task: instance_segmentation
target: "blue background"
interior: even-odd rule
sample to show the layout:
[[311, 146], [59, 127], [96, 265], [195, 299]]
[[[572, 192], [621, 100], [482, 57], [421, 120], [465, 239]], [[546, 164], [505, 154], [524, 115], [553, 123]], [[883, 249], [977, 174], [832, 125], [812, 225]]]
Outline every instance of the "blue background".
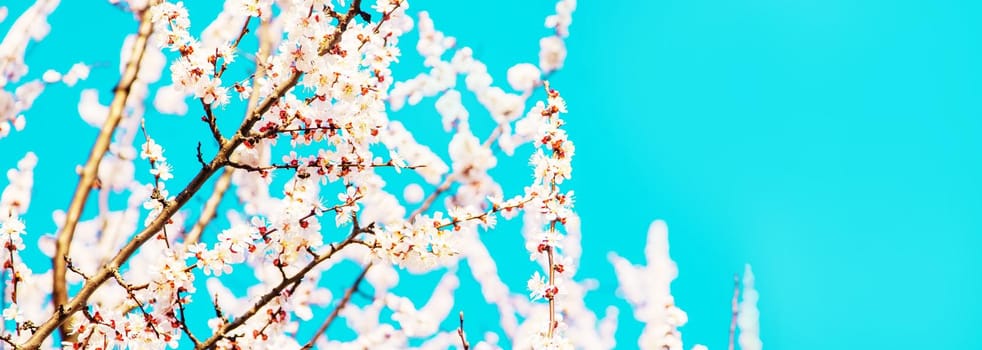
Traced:
[[[640, 329], [623, 301], [612, 296], [617, 285], [605, 255], [613, 250], [637, 263], [643, 262], [643, 242], [648, 224], [657, 217], [668, 220], [673, 254], [681, 272], [672, 287], [678, 304], [689, 313], [690, 321], [683, 329], [686, 344], [704, 343], [718, 350], [726, 347], [732, 274], [750, 262], [759, 280], [762, 337], [768, 349], [847, 349], [982, 348], [982, 337], [975, 334], [982, 323], [982, 260], [977, 253], [982, 211], [982, 171], [978, 156], [982, 143], [982, 3], [970, 1], [732, 0], [662, 0], [631, 2], [581, 1], [574, 17], [566, 67], [551, 80], [569, 101], [568, 129], [577, 146], [574, 179], [567, 187], [575, 190], [587, 249], [579, 277], [597, 277], [601, 286], [586, 301], [598, 311], [610, 303], [622, 308], [618, 337], [620, 348], [634, 348]], [[84, 126], [76, 111], [79, 90], [53, 85], [28, 114], [27, 130], [0, 141], [0, 168], [11, 168], [28, 149], [40, 155], [34, 201], [26, 220], [32, 234], [53, 232], [50, 211], [66, 207], [75, 185], [74, 165], [83, 162], [98, 130]], [[513, 63], [536, 60], [544, 16], [552, 12], [552, 1], [501, 1], [477, 2], [413, 2], [414, 11], [428, 5], [437, 27], [473, 48], [502, 86], [506, 69]], [[65, 71], [73, 62], [103, 63], [81, 87], [101, 89], [104, 100], [118, 77], [118, 53], [123, 37], [137, 28], [131, 17], [103, 2], [64, 1], [51, 18], [53, 32], [47, 40], [30, 48], [31, 77], [50, 67]], [[193, 103], [191, 117], [149, 116], [148, 127], [163, 142], [178, 170], [172, 186], [185, 182], [194, 167], [193, 140], [209, 139]], [[394, 115], [437, 144], [448, 139], [431, 107], [417, 107]], [[502, 268], [531, 270], [515, 233], [491, 242]], [[495, 173], [512, 190], [529, 181], [522, 152]], [[405, 79], [420, 65], [412, 34], [405, 39], [403, 64], [396, 74]], [[466, 277], [457, 308], [468, 310], [486, 308]], [[494, 314], [470, 313], [475, 328], [494, 323]], [[192, 23], [199, 31], [210, 18], [192, 9]], [[520, 291], [527, 273], [505, 276]], [[12, 18], [25, 7], [21, 2], [9, 4]], [[472, 120], [487, 118], [472, 108]], [[203, 13], [214, 13], [215, 4], [207, 4]], [[7, 19], [0, 27], [5, 32], [14, 18]], [[33, 268], [47, 269], [40, 259]]]

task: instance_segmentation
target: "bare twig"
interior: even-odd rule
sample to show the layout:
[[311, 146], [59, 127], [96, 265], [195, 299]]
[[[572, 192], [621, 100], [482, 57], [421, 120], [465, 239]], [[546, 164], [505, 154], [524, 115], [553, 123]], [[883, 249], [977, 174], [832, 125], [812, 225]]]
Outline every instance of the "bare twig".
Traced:
[[20, 350], [22, 348], [12, 341], [12, 335], [8, 334], [3, 334], [5, 335], [0, 336], [0, 340], [2, 340], [4, 344], [10, 345], [12, 349], [16, 350]]
[[201, 119], [208, 124], [213, 137], [220, 147], [227, 141], [223, 136], [220, 131], [217, 125], [217, 119], [214, 113], [210, 104], [204, 102], [204, 98], [199, 99], [199, 100], [206, 115]]
[[184, 245], [189, 246], [195, 244], [199, 241], [204, 229], [211, 221], [215, 217], [217, 209], [224, 195], [229, 188], [231, 183], [231, 178], [234, 171], [231, 167], [225, 167], [224, 171], [215, 184], [214, 191], [207, 201], [198, 220], [186, 236]]
[[67, 269], [77, 274], [83, 278], [83, 280], [88, 280], [89, 277], [83, 272], [76, 267], [73, 263], [70, 257], [66, 256], [64, 258], [66, 261], [66, 265]]
[[200, 165], [201, 164], [202, 168], [206, 168], [209, 166], [208, 165], [203, 158], [203, 154], [201, 149], [202, 145], [200, 141], [197, 143], [196, 154], [196, 158]]
[[464, 314], [462, 310], [459, 314], [460, 325], [457, 331], [459, 336], [461, 340], [462, 346], [464, 350], [469, 350], [470, 346], [470, 345], [466, 338], [466, 335], [463, 328], [464, 326]]
[[185, 308], [180, 295], [180, 290], [178, 290], [177, 294], [178, 300], [179, 314], [181, 318], [180, 323], [180, 327], [196, 347], [200, 342], [193, 334], [190, 329], [187, 323], [187, 317], [185, 313]]
[[[251, 15], [244, 22], [239, 34], [233, 43], [232, 48], [238, 48], [238, 47], [242, 40], [249, 31], [248, 27], [252, 19]], [[221, 67], [215, 73], [216, 78], [220, 78], [228, 67], [227, 62], [223, 62]]]
[[341, 300], [310, 340], [303, 346], [302, 350], [307, 350], [312, 348], [316, 342], [317, 339], [324, 334], [333, 322], [339, 315], [342, 310], [349, 302], [352, 296], [358, 289], [361, 283], [364, 279], [372, 265], [371, 262], [364, 267], [362, 271], [353, 283], [347, 290]]
[[[546, 295], [549, 305], [549, 322], [547, 334], [548, 338], [552, 338], [555, 329], [557, 325], [555, 318], [555, 294], [547, 291]], [[554, 288], [556, 282], [555, 277], [554, 248], [551, 246], [547, 248], [548, 264], [549, 270], [548, 274], [550, 289]], [[555, 231], [555, 220], [551, 225], [551, 231]]]

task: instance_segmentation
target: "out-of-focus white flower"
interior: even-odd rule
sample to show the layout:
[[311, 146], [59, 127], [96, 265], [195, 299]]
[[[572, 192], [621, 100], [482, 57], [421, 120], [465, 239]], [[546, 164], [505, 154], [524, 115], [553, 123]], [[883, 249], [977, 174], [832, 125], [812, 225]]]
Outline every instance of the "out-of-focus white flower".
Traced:
[[42, 76], [42, 80], [46, 83], [53, 83], [57, 82], [62, 79], [62, 74], [52, 69], [48, 69]]
[[534, 65], [527, 63], [522, 63], [512, 66], [507, 72], [507, 79], [512, 88], [519, 91], [527, 91], [532, 89], [539, 82], [541, 75], [540, 70]]
[[554, 35], [540, 39], [539, 67], [545, 72], [550, 73], [563, 67], [566, 56], [566, 47], [564, 41]]
[[157, 89], [153, 104], [156, 110], [164, 114], [181, 115], [185, 115], [188, 111], [188, 106], [185, 101], [187, 94], [179, 90], [173, 85], [168, 85]]
[[2, 315], [5, 320], [17, 320], [17, 322], [21, 322], [20, 321], [24, 315], [22, 311], [19, 308], [17, 304], [13, 303], [3, 310]]
[[683, 350], [682, 338], [678, 328], [684, 325], [687, 321], [686, 313], [675, 305], [670, 286], [678, 273], [677, 268], [669, 253], [668, 230], [664, 221], [657, 220], [650, 224], [645, 252], [648, 266], [636, 266], [612, 252], [609, 257], [615, 268], [620, 286], [619, 291], [634, 308], [634, 314], [636, 319], [645, 323], [644, 331], [638, 341], [639, 347], [643, 349], [658, 349]]
[[418, 203], [423, 200], [424, 193], [422, 187], [415, 183], [407, 185], [404, 189], [403, 194], [404, 199], [409, 203], [413, 204]]
[[746, 264], [743, 278], [743, 290], [741, 296], [741, 300], [738, 307], [737, 324], [740, 330], [740, 334], [738, 340], [739, 346], [741, 350], [760, 350], [762, 347], [762, 342], [760, 338], [759, 317], [759, 311], [757, 307], [759, 296], [758, 292], [754, 286], [754, 275], [750, 265]]
[[73, 87], [80, 80], [84, 80], [88, 78], [90, 71], [90, 67], [83, 63], [75, 63], [69, 70], [69, 71], [62, 76], [62, 82], [68, 86]]

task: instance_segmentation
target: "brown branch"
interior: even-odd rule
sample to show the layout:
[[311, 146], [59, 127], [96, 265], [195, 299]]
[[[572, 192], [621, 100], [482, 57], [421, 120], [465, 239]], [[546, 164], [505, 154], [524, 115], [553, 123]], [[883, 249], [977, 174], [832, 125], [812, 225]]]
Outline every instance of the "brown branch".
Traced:
[[[282, 292], [289, 284], [299, 284], [308, 272], [322, 262], [330, 258], [337, 251], [354, 242], [354, 237], [362, 231], [356, 227], [348, 238], [339, 245], [330, 245], [330, 251], [317, 257], [297, 273], [291, 277], [283, 280], [267, 294], [262, 297], [252, 308], [229, 323], [224, 323], [214, 335], [196, 346], [196, 350], [210, 347], [229, 332], [242, 325], [265, 305]], [[225, 145], [232, 145], [232, 149], [242, 143], [245, 139], [243, 135], [247, 135], [250, 129], [264, 112], [270, 108], [274, 103], [290, 89], [298, 83], [301, 73], [294, 73], [286, 84], [279, 86], [274, 93], [275, 98], [267, 98], [257, 108], [256, 113], [252, 114], [244, 121], [236, 135]], [[353, 17], [360, 9], [360, 0], [354, 0], [345, 17], [340, 21], [330, 42], [320, 53], [324, 54], [338, 43], [343, 32]], [[250, 98], [251, 102], [258, 96], [254, 94]], [[257, 64], [261, 64], [261, 61], [257, 60]]]
[[189, 328], [187, 321], [187, 317], [185, 311], [184, 302], [181, 301], [180, 290], [178, 290], [177, 293], [178, 300], [177, 302], [179, 309], [179, 314], [181, 318], [180, 327], [192, 342], [196, 347], [200, 342], [193, 334]]
[[149, 327], [153, 331], [157, 338], [160, 338], [160, 333], [155, 326], [153, 320], [152, 316], [147, 312], [143, 304], [136, 296], [134, 292], [133, 286], [125, 282], [124, 278], [119, 274], [118, 270], [112, 270], [112, 276], [116, 281], [127, 293], [130, 299], [134, 301], [146, 320]]
[[83, 280], [88, 280], [89, 278], [86, 274], [77, 268], [73, 263], [70, 257], [66, 256], [65, 258], [66, 264], [67, 269], [77, 274], [83, 278]]
[[[180, 193], [164, 207], [157, 217], [139, 233], [132, 238], [115, 256], [94, 274], [73, 299], [66, 304], [56, 303], [54, 314], [40, 326], [37, 330], [21, 347], [32, 349], [39, 348], [43, 341], [74, 314], [84, 309], [88, 298], [107, 280], [111, 277], [111, 272], [124, 264], [137, 249], [156, 235], [179, 209], [188, 202], [191, 198], [218, 169], [223, 167], [234, 150], [245, 141], [245, 137], [256, 122], [283, 96], [299, 82], [302, 72], [294, 72], [286, 82], [277, 86], [267, 98], [253, 110], [249, 111], [246, 117], [233, 137], [223, 144], [211, 162], [197, 173]], [[345, 17], [339, 23], [327, 47], [319, 53], [326, 54], [328, 49], [337, 45], [343, 32], [354, 17], [362, 0], [353, 0]], [[150, 30], [149, 11], [144, 11], [141, 32]], [[267, 54], [271, 49], [271, 44], [267, 42], [261, 49], [260, 54]], [[146, 45], [146, 38], [141, 36], [142, 40], [136, 40], [137, 47]], [[257, 87], [250, 98], [250, 102], [258, 98]], [[261, 76], [263, 70], [257, 69], [256, 79]], [[262, 60], [257, 59], [257, 67], [263, 66]]]
[[319, 255], [295, 274], [283, 280], [271, 290], [265, 294], [248, 310], [234, 319], [232, 322], [223, 324], [213, 335], [196, 346], [195, 349], [204, 349], [212, 347], [217, 341], [224, 337], [230, 332], [243, 325], [249, 319], [257, 313], [273, 299], [280, 296], [280, 293], [290, 285], [299, 283], [310, 271], [321, 263], [331, 258], [334, 254], [350, 244], [354, 242], [354, 235], [359, 231], [355, 230], [354, 233], [338, 245], [333, 244], [328, 247], [329, 251]]
[[[57, 237], [55, 251], [52, 260], [52, 302], [56, 308], [65, 304], [68, 299], [68, 291], [66, 277], [66, 262], [63, 258], [68, 256], [75, 229], [92, 187], [96, 180], [100, 163], [112, 140], [112, 136], [122, 117], [127, 99], [134, 83], [138, 76], [140, 65], [148, 44], [148, 38], [153, 30], [149, 9], [143, 11], [140, 22], [137, 38], [134, 42], [130, 56], [130, 60], [127, 64], [122, 76], [114, 90], [114, 97], [104, 124], [90, 152], [88, 160], [84, 166], [78, 183], [67, 211], [65, 221]], [[60, 327], [60, 333], [63, 340], [74, 342], [74, 337], [70, 333], [68, 326]]]
[[469, 342], [466, 340], [466, 336], [464, 330], [463, 331], [464, 323], [464, 314], [462, 310], [459, 314], [460, 325], [457, 331], [459, 336], [461, 340], [462, 346], [464, 350], [469, 350], [470, 346]]
[[[488, 216], [502, 211], [519, 209], [534, 199], [534, 195], [529, 197], [513, 205], [508, 206], [494, 207], [489, 211], [461, 218], [454, 218], [448, 223], [438, 226], [437, 229], [443, 229], [452, 226], [456, 227], [461, 223], [473, 220], [479, 220], [484, 222]], [[555, 224], [554, 220], [552, 228], [554, 231]]]
[[212, 195], [210, 196], [201, 212], [199, 219], [185, 237], [185, 246], [195, 245], [199, 240], [204, 229], [214, 218], [218, 207], [224, 195], [230, 187], [232, 175], [234, 171], [231, 167], [225, 167], [223, 172], [216, 182]]
[[321, 131], [330, 131], [339, 130], [342, 128], [337, 126], [331, 125], [324, 126], [297, 128], [285, 128], [273, 129], [264, 133], [255, 136], [260, 137], [268, 137], [273, 134], [278, 133], [284, 133]]
[[22, 348], [12, 341], [12, 335], [8, 334], [3, 334], [5, 335], [0, 336], [0, 340], [1, 340], [15, 350], [18, 350]]
[[208, 124], [213, 137], [219, 145], [223, 145], [226, 141], [222, 134], [217, 125], [217, 119], [210, 104], [204, 102], [204, 98], [200, 98], [199, 100], [206, 115], [201, 119]]
[[[557, 326], [555, 318], [555, 294], [550, 294], [547, 290], [547, 297], [549, 304], [549, 324], [547, 334], [548, 338], [552, 338], [556, 327]], [[547, 249], [548, 258], [549, 272], [548, 274], [550, 289], [553, 289], [556, 282], [555, 277], [554, 250], [552, 246]], [[551, 226], [551, 230], [554, 230], [555, 224], [554, 220]]]
[[[233, 43], [231, 48], [237, 48], [247, 33], [249, 32], [248, 27], [251, 21], [252, 17], [250, 15], [243, 24], [239, 34]], [[220, 78], [228, 67], [228, 63], [223, 60], [222, 67], [215, 73], [215, 77]]]
[[201, 164], [202, 168], [205, 168], [209, 165], [204, 161], [203, 156], [203, 154], [201, 150], [201, 145], [202, 147], [201, 141], [197, 142], [196, 153], [196, 158], [200, 165]]
[[[232, 168], [227, 167], [216, 183], [214, 191], [207, 201], [199, 219], [185, 237], [185, 246], [196, 244], [208, 223], [214, 218], [218, 206], [231, 184], [231, 177], [234, 172]], [[259, 49], [256, 60], [256, 72], [252, 77], [256, 81], [264, 75], [265, 69], [263, 62], [271, 49], [271, 43], [264, 35], [268, 27], [267, 22], [261, 22], [256, 34], [259, 38]], [[206, 120], [220, 147], [224, 145], [227, 141], [218, 130], [215, 118], [211, 117]], [[249, 118], [258, 99], [259, 89], [254, 88], [247, 103], [247, 112], [245, 118]], [[237, 47], [248, 31], [248, 25], [251, 20], [250, 16], [245, 22], [233, 47]], [[207, 164], [203, 161], [201, 153], [201, 144], [199, 141], [197, 151], [198, 162], [205, 168]], [[205, 110], [211, 112], [210, 108]], [[223, 74], [219, 73], [218, 78]], [[223, 66], [222, 73], [225, 71]], [[206, 106], [202, 101], [203, 106]]]
[[[313, 168], [333, 167], [348, 168], [383, 167], [397, 167], [391, 159], [390, 160], [384, 163], [378, 163], [364, 164], [352, 162], [328, 163], [323, 165], [319, 164], [313, 165], [301, 163], [277, 164], [276, 163], [264, 166], [257, 166], [231, 161], [226, 164], [230, 167], [251, 172], [263, 172], [278, 169], [290, 169]], [[407, 165], [400, 168], [411, 169], [425, 167], [425, 165]]]
[[[4, 265], [5, 271], [8, 267], [10, 271], [12, 288], [11, 293], [11, 301], [15, 304], [17, 303], [18, 287], [21, 278], [20, 274], [16, 270], [16, 264], [14, 260], [16, 253], [16, 246], [13, 242], [12, 237], [8, 237], [8, 242], [5, 243], [5, 246], [8, 251], [9, 259]], [[20, 322], [15, 319], [15, 327], [18, 337], [20, 334], [21, 326]], [[1, 295], [0, 299], [2, 299]]]
[[364, 267], [362, 271], [353, 283], [347, 290], [341, 300], [310, 340], [302, 347], [303, 350], [307, 350], [312, 348], [318, 338], [326, 333], [327, 330], [333, 322], [339, 315], [342, 310], [349, 302], [355, 291], [357, 291], [362, 281], [363, 281], [372, 265], [371, 262]]

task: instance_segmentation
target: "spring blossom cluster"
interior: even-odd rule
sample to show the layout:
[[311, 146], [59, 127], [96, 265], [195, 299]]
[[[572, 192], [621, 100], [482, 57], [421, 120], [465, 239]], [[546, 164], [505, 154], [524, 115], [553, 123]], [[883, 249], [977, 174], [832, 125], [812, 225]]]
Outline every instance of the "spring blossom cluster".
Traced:
[[[192, 15], [187, 2], [150, 0], [110, 0], [113, 7], [131, 14], [140, 27], [121, 44], [118, 85], [110, 94], [84, 85], [91, 69], [115, 69], [83, 62], [67, 67], [28, 67], [28, 47], [63, 29], [49, 26], [46, 18], [60, 8], [58, 0], [39, 0], [17, 15], [0, 6], [0, 21], [14, 21], [0, 43], [0, 138], [33, 126], [30, 107], [50, 84], [81, 85], [77, 109], [82, 121], [100, 131], [89, 159], [65, 179], [79, 182], [69, 207], [52, 212], [56, 232], [34, 232], [24, 218], [31, 206], [36, 163], [50, 161], [27, 152], [8, 174], [0, 199], [0, 259], [3, 263], [2, 342], [11, 348], [132, 349], [194, 348], [199, 349], [447, 349], [610, 349], [626, 345], [615, 342], [619, 310], [611, 305], [599, 314], [583, 300], [598, 284], [579, 274], [583, 234], [574, 206], [576, 196], [570, 186], [576, 149], [565, 127], [578, 102], [567, 102], [548, 78], [562, 74], [576, 0], [556, 0], [554, 13], [546, 14], [534, 62], [516, 62], [503, 77], [493, 77], [471, 47], [438, 29], [436, 16], [411, 8], [408, 0], [227, 0], [217, 16]], [[646, 266], [636, 266], [613, 253], [610, 258], [620, 280], [620, 291], [645, 329], [637, 345], [645, 349], [684, 349], [679, 328], [688, 320], [671, 295], [670, 284], [678, 272], [668, 253], [667, 226], [656, 220], [649, 231]], [[536, 268], [517, 272], [528, 277], [526, 285], [507, 286], [495, 259], [513, 255], [490, 250], [484, 240], [502, 220], [519, 220], [526, 254]], [[499, 321], [488, 330], [466, 323], [465, 312], [454, 300], [464, 279], [476, 281], [481, 298], [498, 311]], [[394, 113], [427, 102], [437, 108], [432, 122], [448, 134], [449, 144], [425, 144]], [[753, 275], [747, 266], [739, 323], [742, 349], [760, 349]], [[503, 188], [491, 173], [520, 150], [532, 151], [525, 188]], [[175, 151], [160, 127], [168, 122], [204, 131], [195, 155]], [[400, 294], [400, 281], [423, 273], [441, 276], [426, 301]], [[417, 75], [395, 76], [392, 69], [412, 47], [424, 59]], [[493, 130], [471, 126], [471, 110], [484, 107], [493, 121]], [[25, 259], [35, 236], [44, 259]], [[346, 327], [354, 336], [336, 337], [328, 328]], [[405, 38], [413, 30], [419, 37], [414, 44]]]

